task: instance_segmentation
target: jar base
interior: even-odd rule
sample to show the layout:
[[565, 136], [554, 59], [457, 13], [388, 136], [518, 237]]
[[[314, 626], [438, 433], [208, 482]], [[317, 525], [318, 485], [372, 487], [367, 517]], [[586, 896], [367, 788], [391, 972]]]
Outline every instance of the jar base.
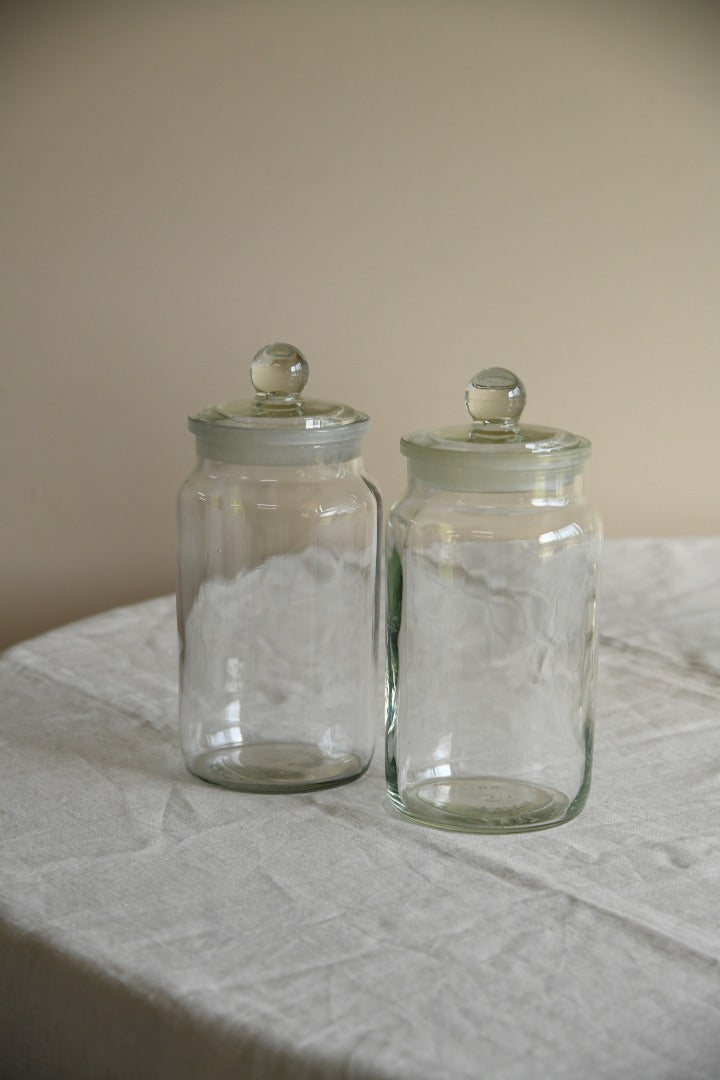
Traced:
[[202, 780], [236, 790], [260, 793], [288, 793], [308, 791], [350, 782], [363, 774], [369, 765], [356, 754], [328, 755], [320, 748], [311, 744], [278, 742], [269, 742], [226, 747], [200, 755], [187, 765], [190, 772]]
[[494, 833], [524, 832], [552, 827], [576, 817], [585, 799], [572, 802], [561, 791], [529, 782], [489, 776], [468, 778], [436, 778], [425, 780], [408, 787], [402, 798], [390, 789], [389, 794], [396, 808], [416, 821], [434, 827], [463, 832]]

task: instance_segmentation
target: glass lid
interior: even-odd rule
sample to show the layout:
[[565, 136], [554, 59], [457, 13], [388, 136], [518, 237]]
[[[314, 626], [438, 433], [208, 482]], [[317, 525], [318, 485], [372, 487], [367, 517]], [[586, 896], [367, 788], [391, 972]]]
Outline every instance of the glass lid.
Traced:
[[250, 366], [250, 376], [256, 395], [252, 398], [240, 398], [208, 407], [188, 418], [188, 427], [196, 435], [200, 455], [230, 461], [281, 463], [301, 463], [313, 460], [338, 460], [357, 455], [357, 442], [370, 426], [367, 415], [347, 405], [304, 398], [302, 394], [309, 375], [309, 365], [301, 352], [288, 342], [265, 345], [255, 356]]
[[404, 436], [401, 441], [401, 451], [410, 461], [413, 473], [444, 486], [479, 487], [489, 481], [494, 490], [532, 488], [537, 472], [562, 470], [574, 474], [590, 454], [591, 446], [587, 439], [559, 429], [521, 424], [520, 419], [526, 400], [525, 388], [518, 376], [505, 368], [493, 367], [478, 372], [466, 387], [465, 401], [472, 423], [463, 425], [416, 432]]
[[324, 428], [353, 423], [365, 416], [346, 405], [306, 399], [301, 396], [309, 375], [309, 366], [303, 354], [295, 347], [286, 343], [274, 343], [264, 347], [255, 356], [250, 366], [250, 377], [256, 393], [254, 398], [233, 400], [206, 408], [191, 418], [193, 420], [239, 428], [257, 427], [300, 428]]

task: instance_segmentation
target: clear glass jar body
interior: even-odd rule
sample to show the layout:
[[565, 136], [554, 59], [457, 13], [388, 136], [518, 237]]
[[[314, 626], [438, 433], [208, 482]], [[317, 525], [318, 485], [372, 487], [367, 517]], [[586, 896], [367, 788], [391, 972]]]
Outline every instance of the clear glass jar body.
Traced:
[[218, 462], [201, 457], [179, 494], [179, 561], [177, 598], [180, 645], [180, 745], [186, 765], [198, 777], [230, 788], [264, 792], [303, 791], [351, 780], [366, 771], [373, 752], [378, 683], [378, 630], [379, 494], [363, 473], [361, 458], [329, 464], [265, 466]]
[[389, 794], [397, 809], [426, 824], [462, 831], [502, 833], [545, 828], [569, 820], [580, 812], [587, 798], [591, 772], [596, 661], [596, 610], [602, 533], [600, 518], [589, 509], [582, 495], [582, 479], [550, 474], [539, 478], [534, 490], [508, 493], [446, 490], [411, 476], [408, 492], [391, 510], [387, 530], [386, 776]]

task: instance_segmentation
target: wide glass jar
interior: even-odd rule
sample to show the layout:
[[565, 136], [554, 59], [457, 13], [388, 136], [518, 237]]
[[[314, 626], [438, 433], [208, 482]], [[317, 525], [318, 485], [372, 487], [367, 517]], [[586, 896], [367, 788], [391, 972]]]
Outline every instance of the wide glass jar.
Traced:
[[366, 415], [346, 406], [303, 399], [309, 365], [293, 346], [275, 343], [258, 352], [250, 367], [256, 397], [211, 407], [188, 419], [196, 439], [197, 463], [179, 493], [179, 556], [177, 606], [180, 641], [180, 744], [188, 770], [202, 779], [236, 789], [263, 792], [303, 791], [351, 780], [366, 771], [373, 752], [377, 701], [379, 494], [362, 469], [361, 442], [370, 424]]
[[391, 510], [387, 530], [387, 606], [386, 773], [389, 796], [399, 810], [425, 824], [463, 831], [500, 833], [539, 829], [563, 823], [578, 814], [587, 800], [591, 772], [596, 661], [596, 612], [602, 533], [599, 517], [587, 506], [582, 489], [582, 468], [591, 450], [587, 439], [549, 428], [520, 426], [519, 418], [526, 399], [523, 384], [511, 371], [493, 367], [477, 374], [465, 391], [470, 425], [406, 435], [400, 445], [408, 461], [409, 489]]

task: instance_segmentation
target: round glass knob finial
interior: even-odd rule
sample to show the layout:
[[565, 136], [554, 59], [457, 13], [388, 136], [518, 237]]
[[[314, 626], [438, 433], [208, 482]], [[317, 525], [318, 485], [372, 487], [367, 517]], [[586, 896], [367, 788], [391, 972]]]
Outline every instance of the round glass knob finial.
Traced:
[[256, 354], [251, 364], [251, 380], [258, 395], [272, 395], [280, 399], [291, 400], [299, 397], [308, 379], [309, 367], [302, 353], [291, 344], [283, 343], [273, 343], [266, 346]]
[[526, 396], [524, 385], [514, 373], [504, 368], [494, 367], [482, 370], [475, 375], [466, 388], [465, 398], [468, 411], [473, 420], [483, 425], [500, 431], [513, 429], [525, 406]]

